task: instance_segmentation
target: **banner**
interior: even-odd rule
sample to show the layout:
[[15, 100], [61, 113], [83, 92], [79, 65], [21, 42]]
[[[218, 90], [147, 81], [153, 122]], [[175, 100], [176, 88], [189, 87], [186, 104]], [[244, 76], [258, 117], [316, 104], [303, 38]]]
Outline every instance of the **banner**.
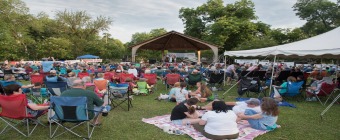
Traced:
[[187, 59], [195, 58], [196, 58], [196, 57], [195, 53], [168, 53], [167, 56], [168, 57], [184, 58], [189, 58]]
[[235, 62], [241, 64], [241, 65], [244, 64], [258, 64], [258, 61], [260, 60], [256, 59], [235, 59]]

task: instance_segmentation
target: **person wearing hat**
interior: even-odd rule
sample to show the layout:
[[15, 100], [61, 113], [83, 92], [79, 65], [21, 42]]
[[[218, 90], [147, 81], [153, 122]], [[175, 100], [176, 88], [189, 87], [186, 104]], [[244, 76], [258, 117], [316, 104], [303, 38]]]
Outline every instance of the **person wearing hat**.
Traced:
[[51, 70], [50, 73], [50, 75], [44, 77], [44, 81], [51, 82], [55, 82], [64, 81], [64, 79], [60, 77], [56, 74], [56, 70]]

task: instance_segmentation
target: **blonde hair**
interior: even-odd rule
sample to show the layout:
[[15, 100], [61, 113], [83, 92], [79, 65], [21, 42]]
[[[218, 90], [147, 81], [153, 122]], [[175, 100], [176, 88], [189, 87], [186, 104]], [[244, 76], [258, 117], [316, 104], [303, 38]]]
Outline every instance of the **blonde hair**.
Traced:
[[104, 76], [104, 74], [103, 73], [99, 73], [96, 75], [100, 78], [103, 78]]
[[174, 85], [174, 87], [180, 87], [180, 82], [176, 82]]
[[295, 77], [291, 76], [290, 75], [287, 79], [287, 83], [288, 81], [292, 82], [296, 82], [297, 81]]

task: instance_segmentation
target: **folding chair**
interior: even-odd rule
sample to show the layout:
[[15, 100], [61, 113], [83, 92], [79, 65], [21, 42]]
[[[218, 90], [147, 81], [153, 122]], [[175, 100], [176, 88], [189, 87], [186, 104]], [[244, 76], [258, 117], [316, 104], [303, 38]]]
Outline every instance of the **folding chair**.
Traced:
[[[112, 109], [119, 107], [123, 109], [125, 109], [121, 106], [123, 103], [127, 103], [128, 107], [127, 111], [128, 109], [128, 112], [130, 108], [133, 107], [132, 104], [132, 98], [130, 97], [131, 95], [128, 89], [129, 89], [129, 85], [128, 83], [122, 84], [118, 84], [110, 83], [109, 86], [109, 90], [110, 95], [109, 98], [111, 99], [111, 103]], [[120, 94], [122, 96], [116, 96]]]
[[[62, 97], [52, 96], [51, 98], [50, 107], [55, 113], [53, 116], [52, 111], [49, 112], [50, 132], [50, 138], [54, 138], [59, 136], [67, 132], [69, 132], [74, 135], [84, 139], [90, 139], [96, 126], [91, 123], [91, 118], [89, 117], [90, 111], [94, 112], [94, 110], [89, 110], [87, 104], [87, 98], [85, 97]], [[73, 129], [84, 124], [87, 126], [87, 133], [86, 137], [83, 136], [78, 133], [74, 132]], [[52, 123], [56, 123], [57, 124], [56, 128], [52, 131]], [[64, 131], [57, 133], [59, 127], [63, 127]], [[95, 114], [94, 118], [98, 118], [99, 112], [95, 113], [93, 114]], [[73, 124], [71, 126], [67, 125], [69, 123]], [[90, 125], [92, 125], [92, 129], [91, 130]], [[96, 119], [95, 121], [92, 122], [96, 122]]]
[[113, 81], [113, 77], [115, 74], [116, 73], [106, 72], [104, 74], [104, 79], [109, 80], [111, 83]]
[[283, 83], [283, 81], [287, 80], [288, 76], [289, 78], [290, 72], [291, 71], [281, 71], [278, 76], [278, 77], [275, 78], [275, 81], [279, 83]]
[[133, 74], [131, 74], [121, 73], [120, 76], [120, 83], [124, 83], [125, 82], [127, 78], [131, 78], [131, 80], [134, 80], [135, 78]]
[[31, 84], [34, 84], [38, 82], [42, 84], [44, 83], [43, 78], [44, 80], [44, 76], [42, 75], [30, 75]]
[[328, 102], [327, 101], [329, 98], [324, 102], [326, 103], [322, 103], [322, 102], [319, 97], [322, 96], [330, 97], [331, 94], [334, 90], [336, 86], [336, 84], [332, 83], [330, 84], [325, 82], [324, 81], [321, 85], [319, 93], [315, 94], [317, 93], [313, 93], [309, 91], [306, 91], [306, 94], [312, 95], [317, 98], [317, 100], [322, 104], [320, 105], [324, 105]]
[[84, 74], [84, 72], [80, 72], [79, 74], [78, 72], [78, 77], [81, 79], [86, 76], [89, 76], [89, 73], [85, 72]]
[[208, 83], [210, 86], [216, 86], [216, 84], [219, 84], [218, 88], [220, 88], [222, 84], [222, 83], [224, 80], [224, 73], [218, 73], [212, 72], [214, 73], [211, 73], [209, 78]]
[[239, 80], [238, 90], [239, 91], [237, 91], [240, 97], [245, 94], [246, 94], [248, 98], [250, 96], [250, 92], [258, 94], [258, 98], [262, 92], [263, 96], [264, 95], [265, 98], [266, 94], [261, 85], [259, 78], [255, 77], [241, 77], [240, 82]]
[[147, 82], [146, 80], [147, 84], [149, 84], [151, 87], [153, 85], [155, 89], [157, 85], [157, 75], [153, 73], [154, 74], [144, 74], [144, 78], [148, 79], [147, 80]]
[[145, 81], [141, 82], [137, 82], [137, 88], [138, 86], [139, 93], [145, 94], [149, 94], [149, 89], [147, 87], [147, 82], [143, 82]]
[[46, 99], [47, 99], [48, 95], [47, 93], [47, 89], [45, 88], [31, 88], [30, 90], [30, 94], [28, 96], [34, 103], [39, 104], [43, 104], [43, 100]]
[[189, 74], [188, 77], [188, 85], [193, 86], [195, 86], [197, 82], [198, 82], [202, 81], [202, 76], [199, 74]]
[[[19, 133], [26, 137], [29, 137], [34, 131], [39, 124], [44, 126], [38, 119], [40, 116], [45, 114], [47, 112], [42, 111], [41, 113], [36, 116], [33, 116], [27, 112], [27, 106], [28, 108], [27, 102], [28, 104], [27, 99], [25, 94], [22, 94], [18, 95], [12, 95], [10, 96], [0, 95], [0, 106], [1, 108], [0, 119], [5, 122], [6, 126], [1, 130], [0, 134], [4, 134], [6, 132], [11, 129], [13, 129]], [[25, 123], [27, 132], [22, 131], [18, 128], [17, 127], [20, 123]], [[35, 123], [33, 128], [30, 127], [31, 124], [28, 122], [33, 122]]]
[[175, 83], [180, 81], [180, 75], [178, 74], [167, 74], [166, 77], [166, 91], [168, 87], [169, 86], [173, 86]]
[[45, 82], [45, 84], [47, 88], [49, 93], [54, 96], [60, 96], [62, 92], [66, 90], [67, 88], [67, 82]]
[[299, 82], [288, 82], [287, 85], [286, 92], [284, 93], [279, 93], [284, 97], [295, 97], [299, 95], [303, 96], [301, 91], [302, 89], [303, 83], [305, 82], [301, 81]]

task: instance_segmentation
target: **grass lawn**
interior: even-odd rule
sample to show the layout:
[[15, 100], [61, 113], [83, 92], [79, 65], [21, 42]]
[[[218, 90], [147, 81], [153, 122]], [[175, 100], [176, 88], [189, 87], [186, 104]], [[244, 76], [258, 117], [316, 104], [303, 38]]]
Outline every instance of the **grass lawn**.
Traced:
[[[110, 140], [113, 139], [123, 140], [130, 139], [143, 139], [147, 140], [154, 139], [156, 140], [161, 139], [171, 140], [172, 139], [192, 139], [186, 135], [179, 136], [167, 134], [160, 129], [152, 125], [141, 122], [142, 118], [148, 118], [165, 114], [169, 114], [175, 105], [175, 103], [153, 100], [161, 93], [166, 93], [165, 86], [159, 83], [155, 93], [147, 96], [134, 96], [133, 107], [129, 112], [119, 108], [112, 110], [107, 117], [103, 118], [103, 125], [94, 131], [92, 139]], [[304, 101], [300, 102], [290, 99], [289, 102], [295, 104], [298, 108], [280, 107], [278, 123], [283, 127], [256, 138], [256, 140], [277, 139], [310, 139], [317, 140], [322, 139], [327, 140], [336, 139], [340, 139], [340, 105], [336, 104], [325, 114], [323, 120], [320, 119], [320, 113], [326, 108], [318, 102], [306, 102]], [[6, 134], [0, 135], [0, 139], [29, 139], [40, 140], [49, 139], [49, 128], [45, 127], [39, 126], [30, 138], [26, 138], [12, 130], [8, 131]], [[234, 89], [225, 95], [225, 101], [234, 101], [237, 96], [236, 90]], [[69, 134], [65, 134], [62, 136], [55, 139], [78, 139], [74, 136]], [[218, 92], [220, 98], [222, 98], [223, 91]], [[4, 122], [0, 122], [0, 127], [4, 128]], [[76, 130], [85, 130], [85, 127], [81, 127]], [[223, 88], [227, 90], [228, 86]]]

